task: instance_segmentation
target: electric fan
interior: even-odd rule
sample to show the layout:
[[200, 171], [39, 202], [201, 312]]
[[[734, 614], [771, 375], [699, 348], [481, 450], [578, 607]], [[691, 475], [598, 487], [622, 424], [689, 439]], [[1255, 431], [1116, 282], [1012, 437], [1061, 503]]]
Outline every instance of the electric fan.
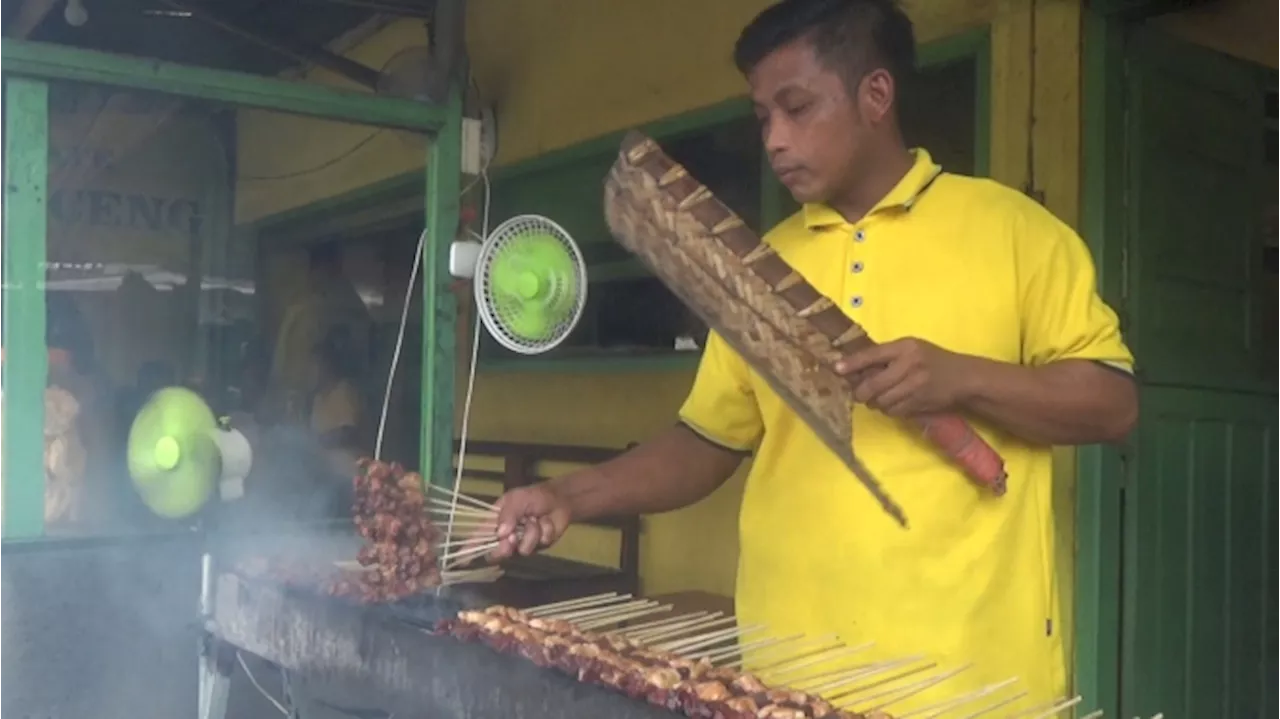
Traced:
[[547, 218], [534, 215], [520, 215], [503, 222], [481, 242], [469, 241], [454, 242], [450, 252], [450, 272], [455, 277], [472, 279], [477, 313], [486, 330], [504, 348], [521, 354], [530, 355], [549, 351], [564, 341], [581, 317], [586, 302], [587, 282], [585, 263], [577, 246], [563, 228]]
[[243, 495], [243, 483], [252, 463], [252, 453], [249, 443], [243, 434], [216, 419], [212, 411], [198, 394], [188, 389], [173, 387], [159, 390], [152, 395], [135, 418], [128, 437], [127, 459], [130, 476], [144, 504], [157, 515], [169, 519], [181, 519], [195, 514], [208, 502], [216, 487], [225, 501]]

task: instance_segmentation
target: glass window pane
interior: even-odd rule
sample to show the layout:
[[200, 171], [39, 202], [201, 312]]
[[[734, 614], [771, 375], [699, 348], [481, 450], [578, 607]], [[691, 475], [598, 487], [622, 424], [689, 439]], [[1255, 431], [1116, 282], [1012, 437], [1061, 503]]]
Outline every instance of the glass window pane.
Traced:
[[[66, 359], [50, 367], [50, 385], [64, 400], [56, 420], [75, 430], [64, 435], [79, 458], [48, 477], [46, 517], [48, 534], [111, 533], [178, 527], [216, 515], [219, 521], [263, 522], [344, 517], [354, 458], [372, 452], [389, 357], [404, 295], [385, 257], [390, 244], [402, 250], [393, 269], [408, 268], [422, 220], [420, 169], [427, 143], [415, 133], [306, 118], [79, 83], [50, 84], [47, 291], [48, 345]], [[211, 418], [225, 418], [252, 441], [253, 466], [239, 499], [234, 484], [221, 485]], [[402, 361], [391, 423], [401, 435], [416, 433], [421, 352]], [[211, 500], [194, 514], [189, 496], [168, 496], [154, 488], [166, 461], [169, 481], [212, 488]], [[399, 171], [420, 179], [396, 198], [350, 194]], [[170, 410], [171, 396], [155, 392], [175, 386], [192, 391], [209, 413]], [[397, 212], [406, 225], [394, 238], [368, 230]], [[181, 439], [178, 457], [166, 455], [163, 437]], [[333, 244], [335, 227], [344, 228], [355, 244]], [[403, 449], [403, 459], [416, 467], [417, 441]]]

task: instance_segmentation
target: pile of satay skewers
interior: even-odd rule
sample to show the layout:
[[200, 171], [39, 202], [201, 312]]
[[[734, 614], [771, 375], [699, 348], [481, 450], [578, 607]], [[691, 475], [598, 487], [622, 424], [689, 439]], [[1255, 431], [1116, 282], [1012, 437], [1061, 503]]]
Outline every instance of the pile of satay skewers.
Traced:
[[[465, 641], [480, 641], [500, 652], [518, 655], [542, 667], [556, 668], [582, 681], [604, 685], [634, 698], [691, 716], [724, 719], [928, 719], [945, 716], [966, 719], [991, 716], [1025, 698], [1026, 691], [1003, 697], [1018, 680], [1013, 678], [900, 714], [888, 713], [896, 705], [946, 681], [969, 667], [921, 676], [937, 667], [920, 657], [857, 664], [836, 670], [817, 666], [856, 655], [871, 645], [847, 646], [830, 638], [807, 640], [802, 636], [743, 640], [764, 630], [757, 626], [731, 626], [737, 621], [720, 613], [700, 612], [634, 624], [640, 618], [671, 611], [672, 606], [610, 593], [518, 610], [501, 606], [459, 613], [456, 619], [441, 624], [438, 630]], [[1050, 719], [1072, 709], [1082, 698], [1078, 697], [1020, 711], [1011, 716], [1029, 719]], [[751, 673], [742, 671], [748, 651], [752, 657]], [[788, 650], [769, 659], [769, 652]], [[1097, 719], [1100, 711], [1081, 719]]]
[[[452, 569], [458, 564], [487, 554], [497, 542], [484, 539], [486, 532], [491, 536], [496, 527], [496, 507], [445, 488], [426, 483], [418, 473], [406, 471], [397, 464], [362, 458], [354, 482], [353, 520], [359, 533], [368, 543], [359, 551], [355, 562], [337, 562], [344, 574], [327, 586], [328, 593], [368, 603], [398, 601], [433, 588], [461, 583], [493, 581], [502, 575], [500, 568]], [[466, 539], [454, 540], [449, 537], [456, 532], [468, 534]], [[431, 489], [445, 495], [448, 499], [432, 495]]]

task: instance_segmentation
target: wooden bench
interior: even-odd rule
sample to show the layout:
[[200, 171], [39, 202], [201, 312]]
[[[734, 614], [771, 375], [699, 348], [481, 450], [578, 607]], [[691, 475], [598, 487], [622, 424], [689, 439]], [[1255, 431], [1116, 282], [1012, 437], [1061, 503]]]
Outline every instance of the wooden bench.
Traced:
[[[495, 600], [513, 606], [527, 606], [611, 591], [639, 594], [639, 550], [640, 518], [634, 515], [587, 521], [583, 525], [615, 530], [620, 533], [619, 554], [616, 568], [540, 554], [529, 557], [515, 557], [504, 563], [505, 576], [492, 587]], [[504, 492], [549, 479], [539, 471], [541, 466], [550, 463], [585, 465], [597, 464], [615, 457], [624, 450], [598, 447], [467, 440], [467, 458], [487, 457], [501, 459], [501, 469], [463, 469], [463, 478], [501, 482]], [[471, 496], [488, 501], [496, 500], [496, 496], [468, 491]], [[455, 454], [460, 449], [455, 441]]]

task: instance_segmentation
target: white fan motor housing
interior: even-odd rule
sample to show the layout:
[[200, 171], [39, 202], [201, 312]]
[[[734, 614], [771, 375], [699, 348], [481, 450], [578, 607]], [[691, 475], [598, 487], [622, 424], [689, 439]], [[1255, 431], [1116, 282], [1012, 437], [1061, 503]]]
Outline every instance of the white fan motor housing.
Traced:
[[214, 430], [212, 437], [219, 451], [221, 463], [221, 474], [219, 482], [219, 493], [222, 501], [233, 501], [244, 497], [244, 481], [251, 469], [253, 455], [251, 445], [243, 433], [234, 429]]
[[453, 242], [450, 247], [448, 268], [451, 276], [461, 279], [470, 279], [474, 278], [478, 260], [482, 249], [482, 244], [478, 242], [462, 240]]

